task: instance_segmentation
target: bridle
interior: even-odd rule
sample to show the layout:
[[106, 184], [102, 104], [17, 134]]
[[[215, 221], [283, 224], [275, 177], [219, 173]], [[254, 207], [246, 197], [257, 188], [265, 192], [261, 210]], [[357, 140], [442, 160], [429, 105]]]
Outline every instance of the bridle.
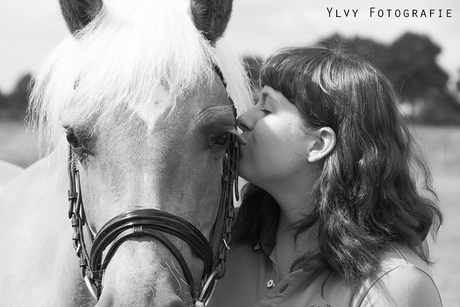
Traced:
[[[80, 260], [81, 275], [89, 290], [97, 301], [100, 297], [102, 290], [102, 276], [118, 246], [128, 239], [134, 237], [149, 237], [155, 239], [168, 249], [179, 263], [191, 293], [195, 306], [205, 306], [209, 301], [218, 279], [222, 278], [225, 272], [226, 253], [229, 249], [231, 238], [231, 227], [234, 216], [233, 190], [238, 200], [238, 168], [239, 146], [238, 137], [231, 133], [229, 145], [224, 157], [222, 172], [222, 189], [217, 216], [208, 241], [199, 230], [185, 219], [167, 212], [155, 209], [143, 209], [126, 212], [115, 217], [106, 223], [95, 236], [91, 230], [86, 219], [82, 198], [80, 179], [75, 148], [69, 147], [68, 169], [69, 177], [69, 189], [68, 193], [69, 207], [68, 215], [74, 232], [72, 238], [75, 251]], [[169, 240], [165, 234], [169, 234], [186, 242], [196, 254], [202, 259], [204, 266], [199, 289], [196, 289], [194, 279], [188, 265], [178, 248]], [[89, 252], [85, 242], [84, 233], [85, 224], [92, 246]], [[214, 65], [214, 69], [226, 88], [226, 82], [219, 67]], [[235, 118], [237, 113], [235, 106], [230, 96], [228, 96]], [[103, 252], [108, 249], [104, 257]]]

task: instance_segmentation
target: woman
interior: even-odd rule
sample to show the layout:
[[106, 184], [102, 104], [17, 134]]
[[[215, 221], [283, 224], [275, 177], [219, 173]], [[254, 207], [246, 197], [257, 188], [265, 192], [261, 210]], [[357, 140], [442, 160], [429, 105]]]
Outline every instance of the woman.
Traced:
[[[395, 94], [389, 81], [378, 71], [368, 63], [355, 56], [342, 51], [323, 48], [292, 48], [282, 50], [268, 58], [261, 70], [262, 93], [257, 105], [239, 117], [237, 122], [242, 131], [241, 139], [240, 175], [250, 182], [244, 189], [242, 203], [235, 223], [233, 244], [228, 255], [226, 275], [218, 284], [210, 306], [322, 306], [443, 306], [437, 289], [429, 273], [429, 254], [425, 239], [431, 230], [435, 233], [442, 222], [442, 216], [435, 202], [436, 196], [432, 189], [430, 172], [425, 163], [418, 155], [408, 128], [399, 114]], [[417, 175], [424, 177], [422, 190]]]

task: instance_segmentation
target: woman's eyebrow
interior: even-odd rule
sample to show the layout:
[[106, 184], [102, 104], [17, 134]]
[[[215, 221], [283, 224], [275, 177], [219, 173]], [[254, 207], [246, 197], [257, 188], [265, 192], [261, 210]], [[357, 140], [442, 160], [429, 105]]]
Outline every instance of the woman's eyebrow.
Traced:
[[279, 105], [278, 99], [277, 101], [270, 93], [265, 93], [263, 94], [264, 98], [264, 104], [268, 103], [266, 102], [271, 102], [271, 104]]
[[265, 101], [267, 97], [268, 94], [266, 92], [262, 92], [261, 95], [260, 100]]
[[271, 95], [271, 94], [266, 92], [262, 92], [261, 98], [265, 101], [268, 100], [275, 101], [275, 100]]

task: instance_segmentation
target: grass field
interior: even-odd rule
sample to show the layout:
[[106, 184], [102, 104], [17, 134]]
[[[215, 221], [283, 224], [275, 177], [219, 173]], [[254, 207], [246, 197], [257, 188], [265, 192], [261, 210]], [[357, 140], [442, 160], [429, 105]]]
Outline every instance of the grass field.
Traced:
[[460, 307], [460, 127], [414, 127], [415, 134], [423, 148], [432, 169], [435, 187], [437, 191], [440, 202], [440, 206], [444, 216], [444, 224], [441, 228], [438, 235], [437, 242], [432, 243], [432, 258], [437, 261], [434, 266], [434, 278], [442, 295], [444, 306]]
[[[431, 127], [415, 126], [414, 132], [428, 158], [433, 173], [434, 181], [440, 201], [440, 206], [444, 214], [445, 222], [438, 235], [437, 241], [432, 243], [432, 257], [436, 262], [433, 269], [433, 274], [442, 296], [444, 305], [450, 307], [455, 306], [460, 307], [460, 174], [460, 127], [451, 128], [447, 127]], [[0, 160], [8, 161], [25, 167], [34, 162], [38, 157], [36, 142], [32, 134], [26, 132], [24, 124], [15, 122], [0, 121]]]

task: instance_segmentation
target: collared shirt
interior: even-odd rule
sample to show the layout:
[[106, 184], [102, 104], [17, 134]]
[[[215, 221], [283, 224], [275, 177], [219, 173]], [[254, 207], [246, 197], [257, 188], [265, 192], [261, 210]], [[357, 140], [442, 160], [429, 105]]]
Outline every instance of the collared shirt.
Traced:
[[442, 306], [440, 295], [430, 275], [427, 265], [411, 250], [405, 246], [391, 244], [381, 256], [381, 265], [375, 276], [366, 280], [358, 285], [352, 286], [347, 285], [341, 277], [328, 269], [315, 273], [310, 272], [300, 269], [292, 272], [280, 281], [275, 261], [264, 245], [253, 248], [244, 244], [234, 244], [228, 254], [226, 275], [218, 283], [214, 294], [208, 307], [301, 307], [342, 307], [370, 306], [437, 307]]

